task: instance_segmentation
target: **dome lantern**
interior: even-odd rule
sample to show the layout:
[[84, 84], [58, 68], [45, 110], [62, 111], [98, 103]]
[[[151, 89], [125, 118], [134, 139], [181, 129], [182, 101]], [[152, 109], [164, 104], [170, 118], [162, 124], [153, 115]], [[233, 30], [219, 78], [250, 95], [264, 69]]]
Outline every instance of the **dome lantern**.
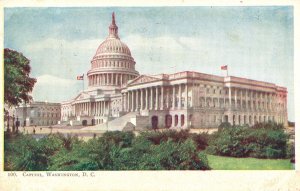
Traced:
[[115, 15], [113, 11], [112, 16], [112, 22], [110, 26], [109, 27], [109, 38], [115, 38], [119, 39], [118, 34], [118, 27], [115, 22]]

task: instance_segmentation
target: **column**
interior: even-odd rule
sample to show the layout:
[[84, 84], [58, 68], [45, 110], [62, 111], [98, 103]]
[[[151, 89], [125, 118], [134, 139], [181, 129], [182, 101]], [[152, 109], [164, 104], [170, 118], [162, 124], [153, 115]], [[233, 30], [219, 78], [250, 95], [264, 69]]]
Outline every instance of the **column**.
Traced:
[[105, 116], [107, 114], [106, 101], [103, 101], [103, 116]]
[[152, 111], [153, 107], [153, 87], [150, 87], [150, 108]]
[[99, 110], [98, 106], [98, 102], [95, 102], [95, 110], [94, 115], [97, 116], [98, 116], [98, 108]]
[[81, 114], [82, 115], [83, 115], [85, 111], [84, 110], [84, 103], [81, 103], [81, 112], [80, 110]]
[[246, 99], [246, 110], [248, 110], [248, 106], [249, 108], [248, 103], [248, 89], [246, 89], [245, 96], [246, 96], [245, 101]]
[[175, 127], [175, 115], [173, 115], [172, 118], [172, 123], [171, 127]]
[[[207, 86], [205, 89], [204, 87], [204, 107], [208, 106], [207, 105], [207, 99], [206, 101], [207, 97], [207, 88], [206, 90]], [[203, 86], [205, 87], [205, 85]]]
[[[188, 108], [188, 84], [186, 84], [185, 95], [186, 103], [185, 104], [185, 108]], [[187, 121], [186, 120], [186, 122], [187, 122]]]
[[179, 106], [178, 106], [180, 110], [181, 108], [181, 99], [182, 93], [181, 84], [179, 84], [179, 94], [178, 92], [179, 96]]
[[243, 106], [244, 108], [243, 104], [243, 100], [244, 102], [243, 95], [244, 91], [242, 88], [240, 91], [240, 105], [241, 109], [245, 110], [244, 109]]
[[156, 88], [156, 94], [155, 101], [156, 99], [155, 106], [155, 110], [158, 110], [158, 86], [154, 87]]
[[237, 108], [237, 91], [235, 87], [234, 92], [235, 104], [235, 108]]
[[98, 110], [98, 102], [95, 102], [95, 104], [94, 115], [97, 116]]
[[121, 111], [124, 111], [124, 103], [125, 105], [124, 100], [125, 100], [124, 97], [124, 93], [121, 93]]
[[123, 83], [123, 74], [121, 74], [121, 84], [120, 85], [124, 84]]
[[229, 86], [229, 106], [230, 110], [232, 106], [231, 97], [231, 88]]
[[145, 91], [146, 95], [146, 101], [145, 99], [146, 103], [144, 104], [146, 104], [145, 109], [148, 110], [149, 109], [148, 106], [148, 97], [149, 99], [148, 94], [148, 88], [145, 89], [146, 93]]
[[131, 99], [132, 97], [131, 104], [131, 111], [134, 111], [134, 93], [136, 92], [132, 91], [131, 92]]
[[140, 95], [141, 99], [141, 110], [143, 110], [144, 106], [143, 93], [143, 89], [139, 90], [141, 91], [141, 97]]
[[[226, 95], [224, 91], [222, 96], [223, 96], [224, 109], [225, 107], [226, 109]], [[226, 91], [226, 90], [225, 89], [225, 91]]]
[[111, 75], [111, 79], [110, 84], [113, 85], [113, 73], [109, 74]]
[[180, 129], [181, 125], [181, 115], [178, 115], [178, 122], [177, 127], [179, 127]]
[[139, 103], [139, 94], [138, 90], [134, 90], [136, 91], [136, 106], [135, 110], [138, 111]]
[[253, 91], [251, 91], [250, 99], [251, 109], [252, 111], [253, 109]]
[[[195, 104], [196, 106], [196, 101], [194, 99], [194, 93], [195, 89], [194, 78], [193, 80], [192, 86], [191, 97], [191, 106], [192, 108]], [[194, 74], [194, 73], [193, 72], [193, 74]], [[195, 102], [195, 103], [194, 104], [194, 102]]]
[[127, 95], [127, 108], [126, 108], [129, 113], [130, 109], [130, 93], [128, 90]]
[[[175, 93], [176, 89], [175, 85], [173, 85], [173, 89], [172, 94], [173, 94], [172, 101], [172, 108], [174, 111], [175, 107], [176, 100]], [[175, 120], [175, 116], [174, 114], [174, 118]], [[175, 124], [175, 123], [174, 122], [174, 124]]]
[[126, 104], [127, 100], [127, 93], [123, 93], [124, 95], [122, 102], [123, 101], [122, 103], [123, 105], [123, 111], [126, 112], [127, 102]]
[[169, 102], [170, 104], [169, 97], [169, 89], [170, 91], [169, 86], [166, 90], [166, 107], [169, 108]]
[[164, 88], [165, 87], [161, 86], [161, 110], [165, 109], [164, 108]]

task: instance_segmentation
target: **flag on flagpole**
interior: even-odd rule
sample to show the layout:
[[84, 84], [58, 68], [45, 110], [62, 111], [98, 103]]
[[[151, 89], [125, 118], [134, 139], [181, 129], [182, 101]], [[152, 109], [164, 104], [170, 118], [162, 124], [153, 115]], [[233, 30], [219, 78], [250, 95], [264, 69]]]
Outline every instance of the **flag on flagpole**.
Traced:
[[81, 76], [77, 76], [77, 80], [84, 80], [84, 74]]
[[227, 65], [223, 65], [222, 67], [221, 65], [221, 70], [227, 70], [228, 68], [228, 66]]

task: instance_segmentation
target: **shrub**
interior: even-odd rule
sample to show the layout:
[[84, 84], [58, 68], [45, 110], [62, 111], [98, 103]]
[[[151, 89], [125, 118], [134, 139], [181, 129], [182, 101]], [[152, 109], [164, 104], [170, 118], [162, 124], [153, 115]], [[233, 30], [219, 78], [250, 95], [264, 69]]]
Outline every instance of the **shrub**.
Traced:
[[219, 125], [218, 130], [220, 130], [224, 128], [228, 128], [232, 127], [230, 123], [228, 122], [223, 122]]
[[90, 154], [91, 154], [88, 147], [86, 143], [80, 141], [78, 142], [73, 142], [72, 147], [70, 150], [64, 147], [57, 152], [56, 154], [51, 157], [51, 165], [49, 166], [49, 170], [58, 170], [62, 171], [75, 170], [96, 170], [98, 169], [98, 165], [94, 159]]
[[159, 145], [161, 142], [169, 140], [168, 139], [168, 137], [166, 133], [164, 132], [154, 131], [151, 131], [147, 132], [141, 132], [140, 137], [141, 137], [150, 141], [152, 144]]
[[184, 141], [188, 139], [191, 135], [188, 130], [174, 131], [176, 130], [168, 130], [163, 132], [155, 131], [143, 132], [139, 135], [150, 141], [154, 144], [157, 145], [161, 143], [162, 142], [168, 141], [170, 139], [175, 142], [178, 143], [184, 142]]
[[209, 144], [210, 149], [209, 147], [208, 151], [212, 152], [212, 154], [215, 154], [223, 156], [244, 157], [245, 155], [246, 157], [249, 152], [249, 148], [247, 146], [243, 144], [243, 140], [245, 136], [245, 128], [241, 127], [234, 127], [232, 128], [227, 128], [217, 132], [213, 137]]
[[127, 132], [115, 131], [111, 131], [109, 132], [105, 132], [102, 137], [99, 138], [104, 140], [103, 141], [112, 143], [118, 145], [120, 145], [122, 147], [130, 147], [134, 138], [134, 136], [133, 132]]
[[290, 142], [287, 147], [287, 158], [292, 158], [290, 159], [295, 158], [295, 143], [294, 142]]
[[139, 169], [158, 170], [206, 170], [210, 169], [209, 164], [208, 166], [206, 155], [204, 154], [198, 155], [195, 144], [191, 139], [188, 139], [182, 143], [177, 143], [169, 140], [158, 145], [152, 145], [148, 153], [141, 158], [141, 162], [139, 164]]
[[21, 135], [16, 138], [16, 139], [11, 145], [11, 150], [12, 156], [10, 157], [12, 164], [12, 170], [33, 170], [37, 171], [42, 170], [47, 170], [48, 165], [49, 163], [49, 159], [47, 151], [49, 149], [44, 149], [44, 145], [43, 144], [39, 144], [35, 139], [28, 135]]
[[207, 152], [214, 154], [225, 156], [240, 157], [245, 157], [268, 158], [286, 158], [287, 139], [288, 137], [286, 133], [284, 133], [283, 126], [272, 123], [259, 123], [250, 128], [241, 127], [239, 126], [235, 126], [231, 128], [222, 128], [212, 136], [211, 140], [207, 149]]
[[103, 137], [91, 139], [86, 142], [80, 140], [75, 136], [64, 136], [61, 134], [51, 134], [39, 140], [34, 139], [29, 135], [20, 135], [13, 143], [7, 142], [5, 148], [5, 153], [9, 152], [11, 156], [6, 159], [13, 159], [11, 163], [14, 170], [59, 170], [63, 171], [76, 170], [174, 170], [178, 169], [191, 170], [196, 169], [205, 170], [210, 169], [207, 161], [206, 154], [197, 152], [197, 147], [195, 143], [189, 136], [188, 132], [176, 132], [171, 131], [161, 133], [157, 132], [153, 133], [145, 133], [141, 136], [135, 137], [131, 132], [111, 132], [105, 133]]
[[202, 133], [200, 134], [192, 134], [192, 138], [196, 145], [198, 151], [199, 150], [205, 150], [208, 145], [208, 143], [210, 136], [208, 133]]

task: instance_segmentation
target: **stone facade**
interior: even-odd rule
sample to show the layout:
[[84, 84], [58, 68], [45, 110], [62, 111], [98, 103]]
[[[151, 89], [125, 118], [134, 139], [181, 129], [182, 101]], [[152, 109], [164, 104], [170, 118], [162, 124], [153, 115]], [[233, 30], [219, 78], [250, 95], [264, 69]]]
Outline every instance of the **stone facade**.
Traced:
[[[212, 75], [191, 71], [185, 71], [173, 74], [147, 75], [140, 75], [135, 69], [135, 62], [131, 55], [129, 48], [118, 38], [118, 28], [113, 14], [112, 23], [109, 28], [109, 35], [105, 41], [100, 45], [94, 57], [91, 62], [91, 69], [87, 74], [89, 82], [89, 87], [73, 99], [62, 103], [62, 121], [77, 121], [77, 124], [97, 125], [124, 117], [124, 122], [132, 122], [138, 128], [203, 128], [216, 127], [223, 122], [228, 122], [232, 124], [247, 124], [252, 125], [258, 122], [275, 121], [275, 122], [287, 124], [287, 89], [271, 83], [264, 82], [231, 76], [224, 77]], [[135, 117], [129, 119], [125, 117], [128, 113], [133, 113]]]
[[36, 126], [34, 125], [41, 126], [57, 125], [61, 118], [61, 108], [60, 103], [37, 102], [32, 102], [28, 104], [21, 104], [17, 107], [15, 108], [16, 116], [20, 122], [21, 127], [22, 126]]

